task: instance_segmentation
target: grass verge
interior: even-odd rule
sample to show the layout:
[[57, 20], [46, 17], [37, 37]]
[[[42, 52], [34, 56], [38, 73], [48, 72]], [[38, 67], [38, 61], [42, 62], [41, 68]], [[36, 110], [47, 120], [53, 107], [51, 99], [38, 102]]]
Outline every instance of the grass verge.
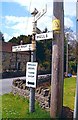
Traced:
[[75, 98], [76, 86], [76, 78], [72, 78], [74, 77], [70, 78], [65, 78], [64, 83], [64, 96], [63, 100], [64, 106], [66, 106], [73, 110], [74, 110], [74, 102]]
[[[44, 119], [47, 118], [48, 120], [50, 119], [50, 115], [49, 112], [44, 111], [46, 110], [41, 109], [38, 103], [36, 101], [36, 103], [35, 107], [36, 105], [35, 112], [33, 113], [29, 113], [29, 100], [24, 98], [25, 97], [21, 97], [17, 95], [15, 96], [11, 93], [9, 94], [7, 94], [0, 96], [0, 110], [2, 109], [2, 113], [0, 112], [0, 117], [1, 119], [1, 114], [2, 114], [2, 118], [5, 119], [6, 117], [6, 119], [10, 118], [14, 119], [13, 118], [17, 119], [17, 118], [21, 120], [22, 118], [26, 120], [26, 118], [33, 118], [31, 119], [35, 118], [39, 118], [38, 119], [39, 120], [40, 117], [40, 119]], [[64, 96], [63, 100], [64, 106], [66, 106], [73, 110], [74, 108], [75, 91], [76, 89], [76, 78], [66, 78], [64, 81]], [[1, 103], [1, 99], [2, 97], [2, 101]]]
[[2, 118], [21, 118], [19, 119], [26, 118], [50, 118], [49, 112], [45, 112], [47, 111], [41, 109], [37, 102], [36, 103], [36, 108], [35, 112], [31, 113], [29, 113], [29, 103], [28, 99], [26, 99], [17, 95], [15, 97], [11, 92], [10, 94], [6, 94], [2, 96]]

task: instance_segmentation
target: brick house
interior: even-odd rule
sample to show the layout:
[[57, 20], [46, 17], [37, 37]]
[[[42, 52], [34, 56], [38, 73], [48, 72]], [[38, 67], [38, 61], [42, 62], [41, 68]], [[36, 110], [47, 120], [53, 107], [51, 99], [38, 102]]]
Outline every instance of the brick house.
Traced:
[[6, 42], [0, 41], [0, 73], [2, 73], [8, 71], [17, 71], [15, 70], [21, 71], [25, 71], [26, 67], [26, 62], [30, 60], [30, 52], [12, 52], [12, 46], [16, 45], [15, 44], [8, 42]]

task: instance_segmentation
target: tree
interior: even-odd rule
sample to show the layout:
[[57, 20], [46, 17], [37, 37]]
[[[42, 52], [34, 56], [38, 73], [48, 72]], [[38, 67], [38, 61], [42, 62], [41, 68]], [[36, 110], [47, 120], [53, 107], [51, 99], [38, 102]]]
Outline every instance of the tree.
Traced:
[[[43, 67], [43, 72], [44, 70], [49, 71], [51, 70], [51, 56], [52, 48], [51, 50], [52, 46], [52, 39], [50, 40], [46, 40], [38, 41], [37, 44], [37, 60], [39, 63], [39, 67], [40, 65], [42, 69]], [[47, 30], [49, 29], [45, 28], [42, 33], [45, 33], [49, 31]]]
[[31, 35], [25, 36], [27, 35], [19, 35], [21, 36], [16, 37], [18, 38], [14, 37], [8, 41], [14, 43], [15, 43], [19, 45], [21, 42], [22, 40], [23, 43], [21, 44], [27, 44], [31, 43]]
[[[71, 28], [66, 28], [65, 30], [65, 34], [68, 34], [68, 38], [67, 37], [65, 37], [64, 48], [65, 52], [64, 50], [64, 61], [65, 71], [66, 69], [66, 47], [67, 43], [68, 43], [68, 71], [72, 73], [72, 74], [75, 73], [76, 73], [76, 66], [77, 68], [76, 63], [76, 57], [77, 59], [76, 48], [77, 44], [76, 43], [75, 34]], [[67, 38], [68, 40], [68, 42], [67, 42]]]
[[78, 42], [76, 42], [76, 60], [78, 64]]
[[13, 37], [13, 38], [9, 40], [9, 42], [18, 44], [19, 42], [16, 37]]
[[41, 43], [43, 42], [37, 42], [37, 49], [36, 54], [37, 60], [39, 63], [43, 63], [45, 59], [44, 48], [44, 44]]

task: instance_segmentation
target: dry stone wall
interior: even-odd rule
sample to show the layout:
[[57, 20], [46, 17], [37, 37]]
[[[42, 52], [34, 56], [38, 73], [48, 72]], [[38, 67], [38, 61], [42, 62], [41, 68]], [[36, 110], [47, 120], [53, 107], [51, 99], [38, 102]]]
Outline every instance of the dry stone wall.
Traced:
[[[38, 84], [36, 89], [35, 92], [35, 98], [39, 103], [41, 107], [47, 110], [49, 110], [50, 106], [50, 86], [49, 88], [51, 76], [48, 76], [44, 77], [42, 79], [42, 76], [40, 80], [40, 76], [37, 83]], [[26, 80], [22, 79], [23, 80], [18, 79], [14, 79], [16, 80], [13, 80], [12, 91], [14, 95], [17, 94], [21, 95], [19, 96], [24, 96], [25, 98], [29, 98], [30, 94], [30, 90], [27, 86], [26, 88]]]

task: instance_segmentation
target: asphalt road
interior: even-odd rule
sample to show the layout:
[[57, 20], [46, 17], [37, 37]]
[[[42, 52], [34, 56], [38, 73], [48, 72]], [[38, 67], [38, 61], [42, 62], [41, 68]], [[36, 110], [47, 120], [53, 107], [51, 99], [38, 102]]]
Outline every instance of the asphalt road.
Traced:
[[10, 78], [4, 79], [0, 79], [0, 95], [11, 92], [12, 90], [12, 83], [13, 79], [22, 78], [20, 79], [25, 79], [25, 77], [18, 77], [16, 78]]
[[[27, 78], [25, 76], [23, 77], [19, 77], [13, 78], [1, 79], [0, 80], [0, 95], [11, 92], [12, 90], [12, 83], [13, 79], [17, 79], [18, 78], [23, 79]], [[50, 75], [51, 74], [47, 74], [45, 75], [38, 75], [38, 77]]]

